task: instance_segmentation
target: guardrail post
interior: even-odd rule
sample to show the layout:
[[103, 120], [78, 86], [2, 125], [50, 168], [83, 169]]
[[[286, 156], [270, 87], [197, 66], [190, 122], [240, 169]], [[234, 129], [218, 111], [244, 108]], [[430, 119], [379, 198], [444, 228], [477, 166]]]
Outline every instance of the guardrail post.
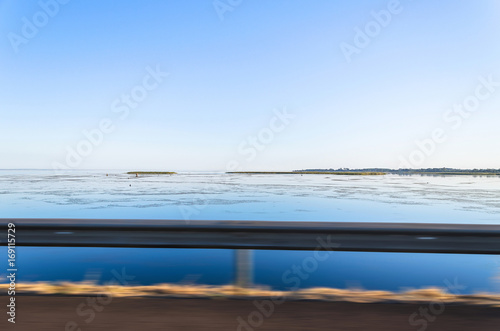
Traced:
[[235, 250], [235, 264], [236, 284], [237, 286], [247, 288], [252, 286], [253, 282], [253, 263], [252, 259], [253, 255], [253, 251], [251, 250], [237, 249], [239, 250]]

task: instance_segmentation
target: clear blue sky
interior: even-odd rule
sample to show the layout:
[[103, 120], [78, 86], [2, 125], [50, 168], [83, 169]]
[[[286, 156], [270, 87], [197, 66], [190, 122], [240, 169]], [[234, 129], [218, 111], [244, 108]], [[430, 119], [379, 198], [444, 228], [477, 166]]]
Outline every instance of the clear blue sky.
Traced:
[[[72, 165], [82, 169], [160, 169], [181, 171], [210, 170], [227, 170], [228, 162], [235, 161], [240, 170], [281, 170], [340, 167], [396, 167], [418, 147], [414, 141], [429, 139], [436, 128], [442, 129], [447, 137], [418, 165], [423, 167], [500, 168], [500, 86], [481, 100], [476, 110], [457, 120], [458, 113], [447, 113], [453, 106], [474, 95], [483, 76], [500, 82], [500, 3], [494, 0], [457, 1], [401, 0], [390, 21], [372, 34], [368, 45], [347, 59], [340, 46], [348, 44], [355, 47], [356, 28], [375, 27], [372, 11], [388, 10], [391, 1], [276, 0], [236, 1], [220, 0], [216, 9], [212, 0], [184, 1], [94, 1], [72, 0], [56, 9], [50, 0], [42, 0], [52, 17], [45, 13], [38, 1], [8, 1], [0, 1], [0, 168], [50, 168], [56, 163], [67, 165], [68, 149], [76, 150], [79, 143], [87, 139], [82, 132], [99, 128], [99, 122], [107, 117], [113, 121], [114, 132], [103, 134], [102, 142]], [[139, 85], [156, 66], [169, 73], [125, 118], [112, 111], [113, 103]], [[276, 112], [284, 109], [295, 116], [286, 126], [269, 126]], [[257, 146], [251, 144], [248, 137], [260, 135]]]

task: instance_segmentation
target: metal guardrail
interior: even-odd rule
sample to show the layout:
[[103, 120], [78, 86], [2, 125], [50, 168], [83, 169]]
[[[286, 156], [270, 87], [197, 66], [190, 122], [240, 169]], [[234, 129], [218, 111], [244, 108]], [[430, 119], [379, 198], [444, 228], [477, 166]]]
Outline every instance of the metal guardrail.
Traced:
[[[6, 229], [8, 223], [16, 223], [16, 246], [102, 247], [187, 248], [265, 249], [270, 250], [307, 250], [324, 249], [342, 251], [398, 252], [477, 254], [500, 254], [500, 225], [431, 224], [423, 223], [369, 223], [246, 221], [193, 221], [187, 222], [180, 220], [120, 220], [98, 219], [0, 219], [0, 226]], [[0, 245], [7, 245], [7, 230], [0, 232]]]

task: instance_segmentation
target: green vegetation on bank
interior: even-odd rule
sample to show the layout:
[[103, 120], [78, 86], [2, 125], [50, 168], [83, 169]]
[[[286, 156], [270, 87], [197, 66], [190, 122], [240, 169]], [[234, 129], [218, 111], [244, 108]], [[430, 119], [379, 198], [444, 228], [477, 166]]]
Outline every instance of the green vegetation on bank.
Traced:
[[433, 168], [411, 169], [399, 169], [377, 168], [356, 169], [342, 168], [337, 169], [313, 169], [297, 170], [296, 173], [316, 172], [326, 174], [335, 173], [342, 172], [340, 173], [351, 172], [355, 173], [362, 172], [381, 172], [389, 174], [408, 175], [443, 175], [441, 176], [450, 175], [461, 175], [484, 176], [500, 176], [500, 169], [466, 169], [444, 168]]
[[281, 172], [263, 172], [245, 171], [242, 171], [238, 172], [227, 172], [227, 174], [296, 174], [317, 174], [344, 175], [357, 175], [361, 176], [372, 175], [384, 175], [387, 173], [381, 172], [374, 172], [364, 171], [354, 172], [348, 171], [350, 172], [328, 171], [303, 171]]
[[134, 171], [132, 172], [127, 172], [127, 174], [145, 175], [169, 175], [178, 174], [175, 172], [161, 172], [143, 171]]

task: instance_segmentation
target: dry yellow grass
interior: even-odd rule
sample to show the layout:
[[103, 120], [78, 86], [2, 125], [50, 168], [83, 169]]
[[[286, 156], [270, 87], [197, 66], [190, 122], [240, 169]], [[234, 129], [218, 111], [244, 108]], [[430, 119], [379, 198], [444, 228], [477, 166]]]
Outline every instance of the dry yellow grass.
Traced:
[[[146, 286], [137, 286], [99, 285], [88, 282], [63, 282], [57, 283], [35, 282], [33, 283], [21, 283], [17, 284], [18, 293], [42, 295], [54, 294], [91, 296], [96, 295], [108, 295], [116, 297], [171, 297], [194, 298], [206, 297], [213, 298], [245, 298], [278, 297], [287, 300], [305, 300], [337, 301], [363, 303], [393, 302], [402, 303], [417, 303], [432, 302], [455, 303], [471, 305], [484, 305], [500, 307], [500, 294], [483, 293], [464, 295], [451, 294], [439, 288], [431, 288], [412, 290], [401, 292], [357, 290], [353, 289], [313, 288], [294, 291], [275, 291], [263, 287], [243, 288], [231, 285], [219, 286], [197, 285], [161, 284]], [[0, 291], [7, 291], [8, 284], [0, 284]]]

